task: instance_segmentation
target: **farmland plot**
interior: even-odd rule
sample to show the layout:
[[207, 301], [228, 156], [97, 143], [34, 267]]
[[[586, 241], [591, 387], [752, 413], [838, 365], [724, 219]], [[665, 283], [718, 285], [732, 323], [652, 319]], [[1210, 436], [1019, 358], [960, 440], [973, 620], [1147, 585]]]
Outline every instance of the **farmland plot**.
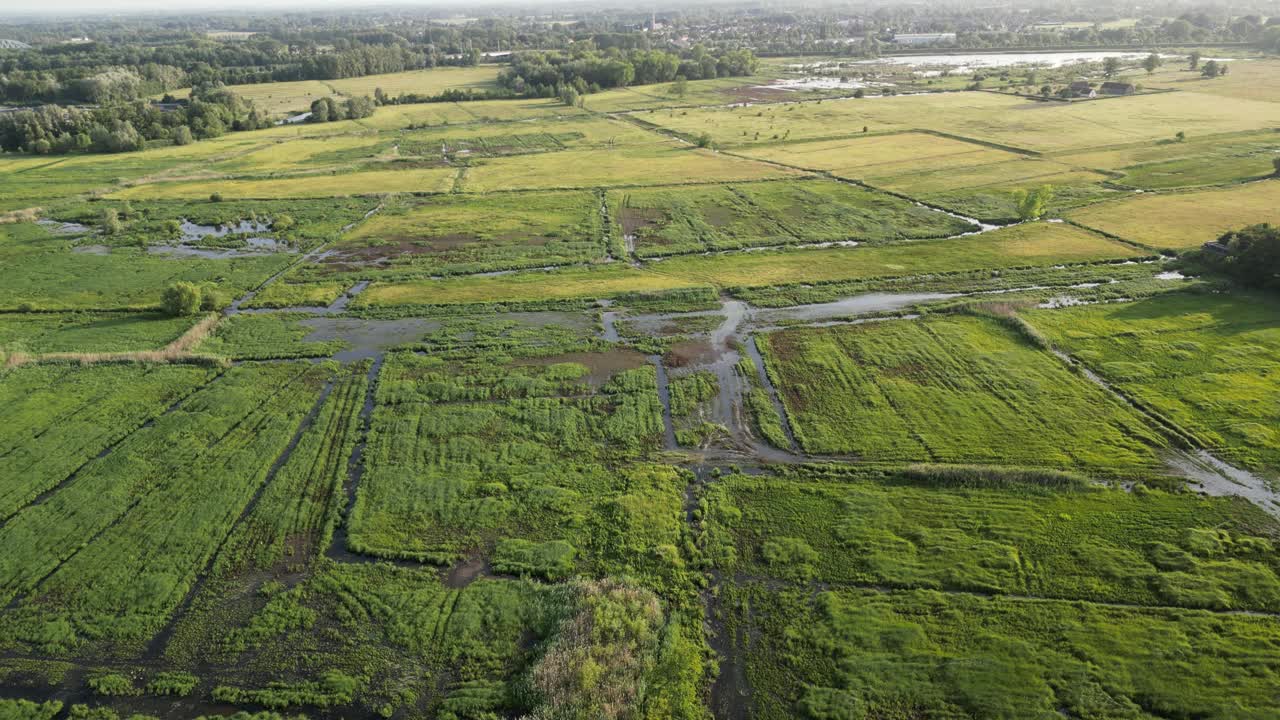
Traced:
[[800, 182], [786, 181], [695, 188], [616, 191], [610, 194], [612, 216], [619, 231], [635, 246], [635, 254], [641, 257], [758, 246], [834, 242], [880, 243], [893, 240], [938, 237], [962, 233], [975, 227], [963, 221], [913, 204], [895, 197], [836, 182], [813, 180]]
[[[473, 552], [483, 553], [500, 571], [559, 579], [583, 563], [599, 562], [603, 535], [591, 534], [602, 520], [599, 513], [643, 513], [670, 544], [678, 533], [679, 491], [683, 484], [672, 468], [638, 466], [610, 471], [619, 461], [639, 458], [656, 447], [663, 428], [652, 372], [641, 356], [585, 355], [576, 360], [504, 368], [487, 364], [483, 357], [457, 367], [437, 359], [397, 353], [388, 362], [379, 386], [366, 469], [352, 516], [350, 545], [359, 552], [448, 564]], [[602, 376], [583, 363], [609, 368]]]
[[605, 253], [601, 224], [600, 199], [591, 192], [500, 194], [474, 198], [453, 196], [416, 202], [395, 203], [344, 237], [317, 265], [301, 268], [300, 277], [325, 279], [337, 274], [352, 274], [362, 279], [420, 277], [591, 262], [602, 259]]
[[1165, 444], [1133, 411], [1084, 379], [1072, 374], [1060, 361], [994, 320], [970, 316], [780, 331], [759, 340], [802, 447], [816, 453], [852, 453], [869, 460], [967, 462], [1093, 469], [1126, 474], [1150, 472], [1156, 464], [1154, 449]]
[[1074, 356], [1107, 380], [1233, 461], [1272, 474], [1280, 473], [1280, 396], [1273, 380], [1280, 369], [1280, 331], [1273, 322], [1280, 309], [1274, 298], [1260, 294], [1240, 292], [1229, 295], [1173, 294], [1126, 304], [1071, 308], [1058, 312], [1032, 311], [1025, 314], [1028, 320], [1048, 335], [1054, 344]]
[[259, 368], [235, 368], [122, 442], [113, 452], [91, 462], [43, 502], [27, 508], [0, 527], [0, 541], [8, 548], [23, 548], [0, 559], [0, 594], [18, 605], [2, 619], [11, 647], [33, 644], [66, 651], [90, 640], [107, 640], [120, 652], [152, 636], [180, 601], [262, 483], [304, 417], [315, 405], [332, 370], [323, 365], [282, 364]]
[[[1190, 610], [1161, 610], [943, 593], [925, 590], [885, 592], [869, 589], [834, 589], [815, 593], [808, 585], [781, 586], [749, 582], [731, 585], [724, 599], [734, 610], [728, 626], [743, 637], [759, 638], [744, 649], [745, 679], [752, 689], [752, 717], [780, 718], [829, 713], [831, 709], [888, 714], [903, 706], [932, 717], [1049, 718], [1063, 712], [1082, 717], [1120, 717], [1187, 712], [1203, 718], [1266, 718], [1272, 714], [1271, 694], [1280, 671], [1269, 649], [1280, 633], [1273, 619]], [[1134, 637], [1176, 638], [1180, 651], [1175, 658], [1162, 651], [1164, 640], [1135, 649]], [[1184, 672], [1189, 663], [1199, 671]]]
[[[1258, 508], [1242, 500], [1150, 491], [1139, 494], [1089, 485], [1086, 477], [1044, 476], [1004, 482], [950, 482], [930, 476], [926, 467], [915, 478], [801, 474], [786, 481], [734, 475], [706, 491], [708, 551], [721, 557], [722, 568], [756, 577], [769, 576], [834, 583], [1006, 594], [1187, 608], [1275, 610], [1280, 604], [1280, 557], [1267, 537], [1278, 525]], [[787, 543], [812, 551], [805, 558], [788, 559], [778, 551]]]

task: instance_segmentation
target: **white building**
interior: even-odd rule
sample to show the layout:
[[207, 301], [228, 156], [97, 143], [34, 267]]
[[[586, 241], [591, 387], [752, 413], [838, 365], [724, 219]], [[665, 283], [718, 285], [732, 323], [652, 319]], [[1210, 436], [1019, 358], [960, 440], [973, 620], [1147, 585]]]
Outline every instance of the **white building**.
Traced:
[[913, 46], [931, 45], [954, 44], [956, 40], [956, 33], [921, 33], [919, 34], [896, 34], [893, 39], [894, 44]]

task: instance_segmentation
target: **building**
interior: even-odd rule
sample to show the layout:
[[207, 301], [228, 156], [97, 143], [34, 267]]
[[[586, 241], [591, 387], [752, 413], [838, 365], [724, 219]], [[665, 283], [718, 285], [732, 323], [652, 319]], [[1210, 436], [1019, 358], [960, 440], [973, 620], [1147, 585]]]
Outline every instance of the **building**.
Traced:
[[1109, 81], [1103, 83], [1100, 87], [1100, 93], [1106, 95], [1120, 96], [1121, 95], [1131, 95], [1136, 93], [1136, 86], [1131, 83]]
[[1079, 80], [1071, 83], [1068, 87], [1073, 97], [1097, 98], [1097, 93], [1092, 84], [1087, 81]]
[[954, 44], [956, 40], [956, 33], [920, 33], [918, 34], [896, 34], [893, 39], [894, 44], [909, 46], [944, 45]]

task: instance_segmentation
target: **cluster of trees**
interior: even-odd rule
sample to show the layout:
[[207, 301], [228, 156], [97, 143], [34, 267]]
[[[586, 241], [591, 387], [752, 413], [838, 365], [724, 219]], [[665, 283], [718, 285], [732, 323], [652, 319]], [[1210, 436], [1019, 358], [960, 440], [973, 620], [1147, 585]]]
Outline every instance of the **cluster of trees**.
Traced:
[[[1226, 233], [1216, 241], [1230, 250], [1228, 255], [1220, 257], [1203, 253], [1204, 258], [1224, 272], [1246, 286], [1275, 290], [1280, 290], [1280, 229], [1269, 224], [1257, 224]], [[1280, 174], [1280, 165], [1276, 170]]]
[[470, 47], [451, 53], [434, 45], [416, 45], [397, 35], [386, 33], [364, 38], [345, 38], [328, 48], [312, 42], [286, 43], [271, 37], [235, 42], [217, 42], [197, 36], [154, 46], [139, 43], [120, 46], [97, 43], [49, 45], [27, 51], [0, 52], [0, 103], [23, 104], [43, 102], [72, 103], [120, 102], [150, 96], [177, 88], [208, 83], [240, 84], [353, 77], [446, 65], [471, 65], [480, 62], [481, 51]]
[[591, 43], [584, 43], [584, 47], [571, 52], [529, 52], [516, 54], [510, 66], [499, 75], [499, 82], [515, 94], [530, 97], [564, 97], [566, 87], [581, 94], [609, 88], [669, 82], [682, 78], [689, 80], [749, 75], [755, 72], [759, 61], [750, 50], [727, 50], [716, 56], [700, 45], [693, 47], [685, 57], [664, 50], [646, 49], [623, 50], [615, 47], [600, 51]]
[[233, 130], [247, 130], [270, 126], [270, 120], [247, 101], [226, 88], [216, 85], [203, 85], [193, 89], [189, 99], [181, 104], [176, 101], [159, 106], [138, 100], [86, 108], [46, 105], [31, 109], [0, 114], [0, 149], [9, 152], [24, 152], [36, 154], [63, 154], [73, 152], [122, 152], [142, 149], [151, 141], [162, 141], [182, 145], [197, 139], [216, 137]]
[[202, 311], [215, 311], [225, 307], [228, 302], [225, 295], [211, 284], [200, 285], [185, 281], [171, 283], [161, 294], [161, 308], [168, 314], [174, 316], [190, 316]]
[[315, 123], [330, 122], [349, 119], [358, 119], [371, 116], [376, 108], [375, 101], [367, 96], [350, 98], [344, 101], [340, 101], [330, 97], [318, 99], [312, 103], [310, 109], [311, 113], [306, 122]]

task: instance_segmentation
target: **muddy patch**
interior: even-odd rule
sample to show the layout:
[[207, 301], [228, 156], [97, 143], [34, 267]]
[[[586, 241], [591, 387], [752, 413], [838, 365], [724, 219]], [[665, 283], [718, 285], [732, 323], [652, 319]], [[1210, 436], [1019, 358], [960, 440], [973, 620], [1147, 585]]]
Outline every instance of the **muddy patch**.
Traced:
[[445, 586], [451, 589], [463, 589], [476, 580], [489, 574], [489, 567], [483, 556], [477, 552], [469, 556], [444, 572], [442, 581]]
[[563, 363], [575, 363], [587, 367], [588, 373], [584, 379], [592, 386], [597, 388], [602, 386], [618, 373], [642, 367], [649, 362], [645, 355], [635, 350], [624, 348], [617, 348], [602, 352], [588, 352], [568, 353], [546, 357], [517, 360], [513, 365], [541, 367]]
[[838, 319], [874, 313], [892, 312], [923, 303], [949, 299], [960, 296], [955, 293], [868, 293], [838, 300], [833, 302], [754, 311], [752, 320], [762, 325], [777, 325], [785, 323], [807, 323]]
[[675, 343], [663, 356], [664, 363], [671, 368], [690, 368], [714, 364], [719, 358], [721, 353], [705, 338], [700, 339], [696, 338]]
[[625, 235], [634, 236], [640, 231], [661, 225], [667, 219], [664, 211], [658, 208], [622, 207], [620, 213], [620, 221]]
[[410, 318], [391, 320], [376, 320], [348, 318], [317, 317], [300, 321], [302, 325], [311, 328], [311, 332], [303, 338], [303, 342], [326, 342], [336, 340], [346, 341], [350, 347], [335, 354], [334, 359], [344, 363], [375, 357], [390, 349], [420, 342], [427, 333], [441, 329], [441, 321], [418, 318]]
[[1167, 453], [1164, 458], [1166, 465], [1172, 472], [1194, 484], [1202, 492], [1211, 496], [1240, 496], [1252, 502], [1273, 516], [1280, 517], [1280, 494], [1263, 478], [1223, 461], [1206, 450], [1201, 449], [1190, 451], [1175, 451]]

